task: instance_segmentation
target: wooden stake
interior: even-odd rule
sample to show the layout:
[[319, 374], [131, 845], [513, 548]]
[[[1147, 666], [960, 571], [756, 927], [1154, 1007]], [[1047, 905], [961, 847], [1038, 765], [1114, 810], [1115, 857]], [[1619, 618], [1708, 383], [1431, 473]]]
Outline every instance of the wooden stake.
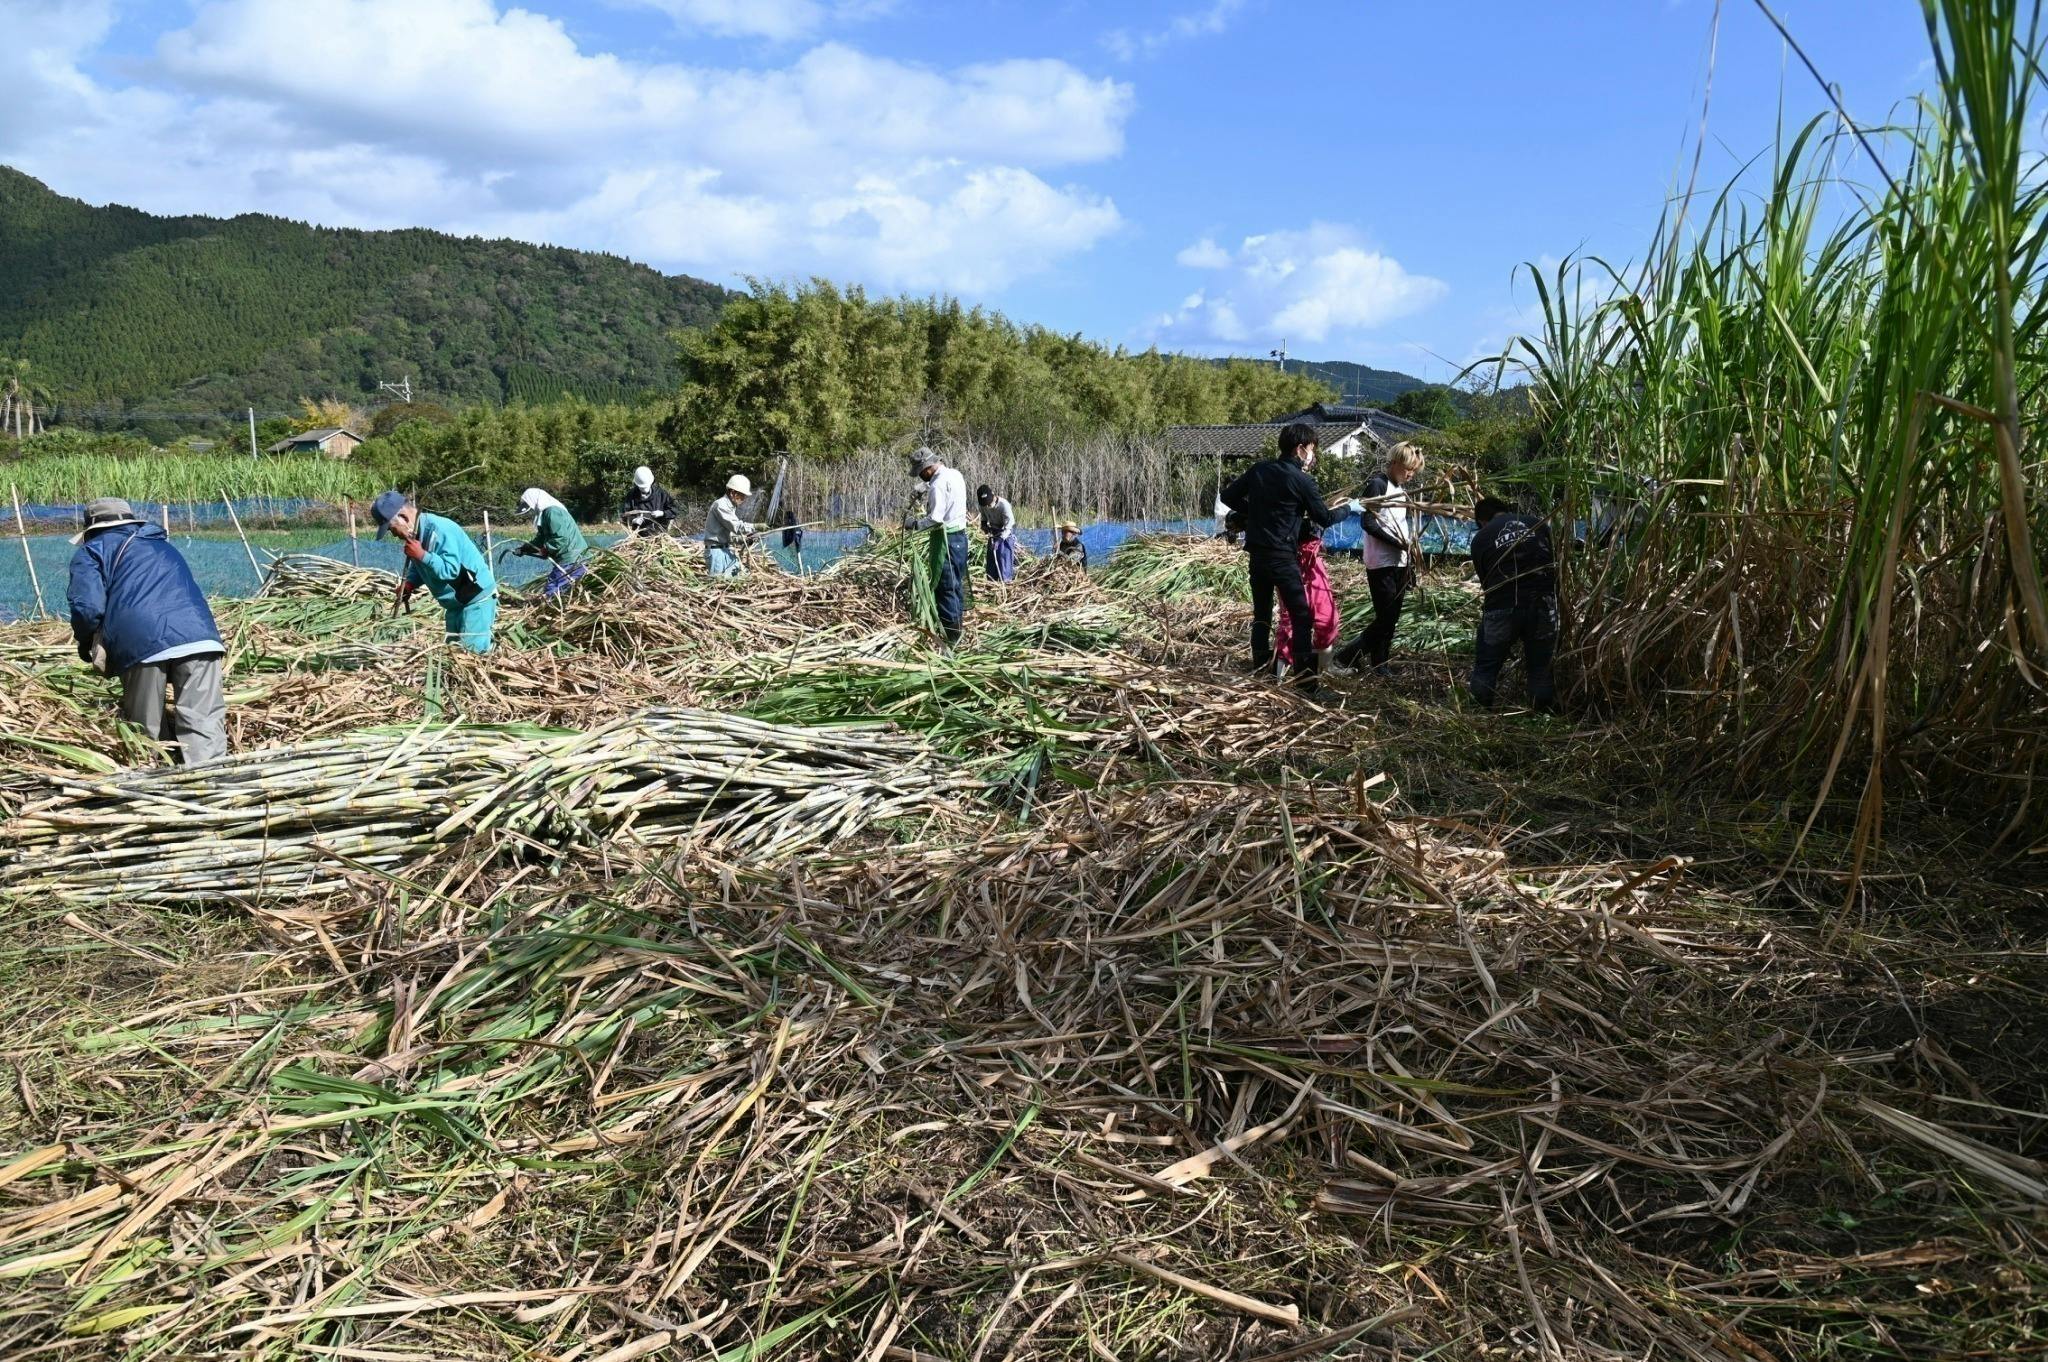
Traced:
[[264, 579], [264, 575], [230, 499], [222, 488], [221, 498], [244, 546], [254, 574], [260, 587]]
[[25, 520], [17, 485], [10, 481], [10, 491], [14, 512], [23, 552], [36, 602], [38, 617], [47, 616], [48, 612], [43, 599], [38, 576], [25, 527]]
[[345, 500], [349, 536], [351, 545], [351, 554], [353, 565], [360, 569], [360, 554], [357, 524], [353, 509], [353, 500]]

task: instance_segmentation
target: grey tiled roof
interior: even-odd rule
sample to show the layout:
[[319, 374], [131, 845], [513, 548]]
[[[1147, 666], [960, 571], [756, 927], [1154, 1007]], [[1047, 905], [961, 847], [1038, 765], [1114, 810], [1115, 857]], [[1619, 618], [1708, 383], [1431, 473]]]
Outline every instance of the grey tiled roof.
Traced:
[[1365, 445], [1384, 448], [1430, 428], [1372, 408], [1318, 407], [1271, 422], [1229, 425], [1175, 426], [1164, 432], [1169, 443], [1188, 455], [1229, 460], [1258, 458], [1276, 448], [1278, 434], [1285, 425], [1299, 421], [1315, 426], [1319, 446], [1327, 449], [1348, 436], [1359, 435]]

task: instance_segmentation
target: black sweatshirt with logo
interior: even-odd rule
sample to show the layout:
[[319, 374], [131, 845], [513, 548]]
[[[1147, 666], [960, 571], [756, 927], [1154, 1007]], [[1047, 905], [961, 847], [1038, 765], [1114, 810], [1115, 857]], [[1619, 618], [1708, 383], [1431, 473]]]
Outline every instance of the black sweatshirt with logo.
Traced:
[[1484, 610], [1504, 610], [1549, 599], [1555, 595], [1554, 560], [1548, 524], [1520, 514], [1504, 513], [1496, 516], [1477, 531], [1470, 549], [1484, 592]]

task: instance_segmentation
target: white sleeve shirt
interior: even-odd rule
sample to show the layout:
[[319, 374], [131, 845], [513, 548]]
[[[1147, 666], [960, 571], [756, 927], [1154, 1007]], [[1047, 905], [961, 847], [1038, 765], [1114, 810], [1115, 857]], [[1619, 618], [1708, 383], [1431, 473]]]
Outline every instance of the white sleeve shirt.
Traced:
[[919, 522], [922, 529], [941, 524], [949, 534], [956, 531], [964, 532], [967, 526], [967, 498], [963, 473], [955, 469], [942, 466], [929, 485], [928, 514]]

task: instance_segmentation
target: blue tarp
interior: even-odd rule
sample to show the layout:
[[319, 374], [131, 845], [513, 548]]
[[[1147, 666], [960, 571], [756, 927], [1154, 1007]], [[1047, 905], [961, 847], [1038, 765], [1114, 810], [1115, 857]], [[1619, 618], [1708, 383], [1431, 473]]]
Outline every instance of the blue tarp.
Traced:
[[[176, 534], [172, 537], [209, 597], [252, 596], [259, 580], [239, 539]], [[1097, 523], [1081, 531], [1092, 568], [1105, 564], [1123, 543], [1134, 536], [1161, 534], [1215, 535], [1217, 522], [1207, 519]], [[62, 616], [72, 547], [65, 536], [45, 534], [29, 536], [47, 610]], [[34, 612], [35, 596], [20, 552], [21, 539], [0, 545], [0, 620], [24, 618]], [[816, 571], [867, 541], [867, 529], [805, 531], [802, 570]], [[1420, 534], [1425, 553], [1467, 553], [1474, 528], [1469, 522], [1424, 515]], [[402, 561], [396, 545], [364, 535], [357, 546], [362, 566], [397, 571]], [[517, 587], [545, 572], [545, 562], [506, 554], [501, 561], [502, 581]], [[1352, 515], [1325, 532], [1325, 545], [1334, 552], [1357, 551], [1363, 539], [1358, 520]], [[339, 534], [327, 542], [294, 542], [291, 550], [351, 562], [351, 541]], [[1051, 555], [1056, 535], [1051, 529], [1021, 529], [1017, 535], [1020, 545], [1035, 556]], [[781, 546], [779, 534], [770, 528], [760, 542], [786, 569], [797, 570], [796, 555]], [[525, 523], [516, 522], [511, 535], [497, 534], [497, 547], [528, 538]], [[982, 538], [976, 531], [972, 559], [978, 573], [982, 563]], [[616, 544], [621, 535], [591, 534], [593, 545]], [[258, 545], [257, 560], [267, 565], [270, 556]], [[181, 525], [174, 507], [173, 529]]]

